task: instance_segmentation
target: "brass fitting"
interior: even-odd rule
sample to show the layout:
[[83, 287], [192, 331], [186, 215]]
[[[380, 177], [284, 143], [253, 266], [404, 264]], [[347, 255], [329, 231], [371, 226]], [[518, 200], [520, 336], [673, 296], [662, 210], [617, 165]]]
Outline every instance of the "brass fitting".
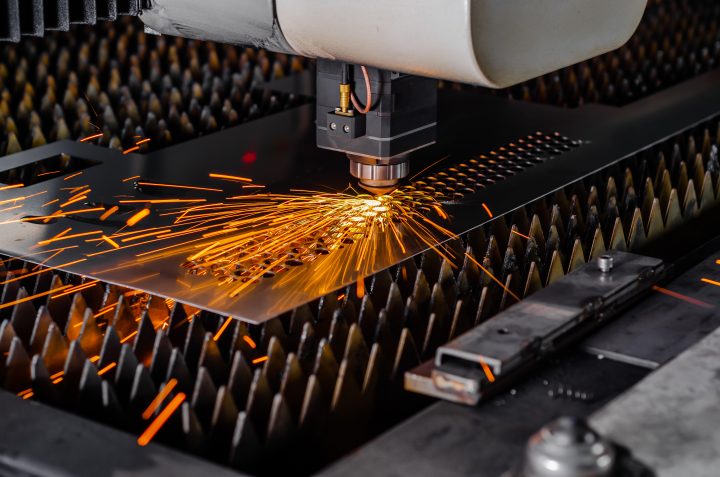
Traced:
[[340, 91], [340, 112], [344, 114], [348, 114], [349, 110], [351, 93], [351, 89], [350, 84], [343, 84], [341, 83], [339, 87]]

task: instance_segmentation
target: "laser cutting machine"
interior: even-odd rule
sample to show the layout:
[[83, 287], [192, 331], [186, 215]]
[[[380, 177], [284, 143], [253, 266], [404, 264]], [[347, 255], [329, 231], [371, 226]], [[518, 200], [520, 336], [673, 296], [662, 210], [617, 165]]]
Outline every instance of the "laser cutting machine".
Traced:
[[[188, 475], [451, 476], [714, 476], [720, 460], [720, 347], [720, 220], [720, 5], [710, 0], [205, 0], [0, 0], [0, 421], [0, 476]], [[231, 298], [210, 272], [191, 274], [171, 255], [152, 262], [143, 259], [172, 228], [159, 204], [219, 202], [256, 191], [345, 190], [350, 177], [379, 197], [399, 189], [424, 194], [441, 204], [452, 238], [379, 250], [363, 277], [331, 258], [353, 249], [351, 241], [334, 251], [321, 245], [289, 244], [285, 262], [264, 265], [267, 272], [247, 291]], [[127, 233], [142, 219], [142, 234]], [[54, 244], [44, 256], [38, 244]]]

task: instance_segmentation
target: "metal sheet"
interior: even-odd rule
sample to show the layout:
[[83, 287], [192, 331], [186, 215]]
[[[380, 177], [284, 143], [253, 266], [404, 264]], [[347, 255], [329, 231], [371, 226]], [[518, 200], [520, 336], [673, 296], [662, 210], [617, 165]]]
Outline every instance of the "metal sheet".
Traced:
[[[440, 107], [441, 143], [420, 153], [412, 160], [415, 170], [450, 153], [454, 154], [442, 164], [507, 144], [540, 128], [546, 131], [559, 131], [567, 136], [588, 141], [585, 145], [486, 188], [466, 200], [446, 205], [452, 217], [451, 229], [459, 235], [490, 220], [481, 205], [485, 202], [496, 215], [502, 215], [669, 137], [720, 112], [720, 72], [713, 72], [621, 109], [596, 106], [567, 110], [488, 97], [473, 98], [449, 92], [442, 95]], [[17, 210], [0, 212], [0, 221], [44, 213], [42, 205], [63, 187], [92, 184], [91, 201], [111, 203], [116, 195], [127, 194], [129, 185], [120, 179], [137, 175], [146, 179], [201, 186], [218, 185], [207, 178], [209, 171], [248, 176], [278, 192], [294, 187], [318, 190], [343, 189], [348, 182], [346, 158], [314, 148], [312, 106], [305, 106], [146, 155], [122, 155], [118, 152], [72, 142], [57, 143], [4, 158], [4, 167], [10, 168], [62, 153], [103, 162], [68, 182], [58, 178], [21, 189], [0, 192], [0, 201], [47, 190], [47, 194], [29, 200], [20, 215]], [[266, 280], [231, 301], [223, 287], [206, 286], [211, 279], [185, 276], [178, 257], [148, 264], [134, 264], [139, 248], [125, 250], [64, 268], [71, 272], [139, 289], [254, 322], [261, 322], [356, 281], [354, 272], [320, 275], [316, 272], [326, 266], [327, 257], [288, 272], [280, 279]], [[67, 218], [48, 225], [24, 224], [4, 225], [0, 252], [15, 256], [26, 256], [39, 240], [47, 239], [72, 226], [77, 233], [98, 228]], [[420, 244], [408, 246], [405, 253], [390, 249], [372, 264], [369, 273], [380, 271], [428, 248]], [[83, 257], [86, 249], [69, 250], [48, 264], [57, 266]], [[247, 151], [255, 152], [258, 159], [252, 164], [244, 164], [240, 157]], [[160, 219], [145, 222], [146, 227], [164, 225]], [[136, 282], [140, 277], [160, 273], [150, 281]], [[178, 277], [190, 283], [190, 289], [177, 284]], [[342, 263], [342, 256], [331, 259]], [[227, 193], [238, 192], [228, 187]]]
[[656, 372], [652, 374], [597, 413], [591, 418], [591, 425], [606, 436], [630, 449], [637, 459], [653, 469], [657, 477], [717, 477], [720, 463], [720, 383], [720, 331], [715, 332]]

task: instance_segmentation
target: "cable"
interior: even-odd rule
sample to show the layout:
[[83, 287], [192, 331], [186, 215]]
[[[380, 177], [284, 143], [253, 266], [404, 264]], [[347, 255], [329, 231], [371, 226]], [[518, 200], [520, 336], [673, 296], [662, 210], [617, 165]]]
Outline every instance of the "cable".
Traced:
[[362, 114], [367, 114], [371, 110], [372, 104], [372, 95], [369, 74], [365, 66], [361, 66], [362, 74], [363, 72], [365, 82], [366, 90], [366, 103], [364, 107], [360, 106], [353, 92], [351, 95], [351, 100], [356, 111]]

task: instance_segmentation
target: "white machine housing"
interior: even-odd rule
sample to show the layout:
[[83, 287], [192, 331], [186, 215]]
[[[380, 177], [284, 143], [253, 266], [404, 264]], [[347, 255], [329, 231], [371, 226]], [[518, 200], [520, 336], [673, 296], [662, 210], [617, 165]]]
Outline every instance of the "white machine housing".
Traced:
[[235, 44], [249, 44], [287, 53], [365, 65], [393, 71], [496, 88], [510, 86], [617, 48], [628, 40], [640, 21], [648, 0], [203, 0], [151, 0], [141, 17], [150, 28], [160, 33]]

